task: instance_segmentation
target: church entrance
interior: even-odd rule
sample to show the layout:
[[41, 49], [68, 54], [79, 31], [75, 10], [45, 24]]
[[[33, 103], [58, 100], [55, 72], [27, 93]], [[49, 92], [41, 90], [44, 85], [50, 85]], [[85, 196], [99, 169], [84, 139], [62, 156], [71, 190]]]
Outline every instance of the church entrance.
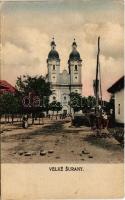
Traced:
[[63, 110], [63, 114], [66, 115], [67, 115], [67, 110]]
[[67, 105], [63, 105], [62, 114], [66, 115], [69, 114], [69, 106]]

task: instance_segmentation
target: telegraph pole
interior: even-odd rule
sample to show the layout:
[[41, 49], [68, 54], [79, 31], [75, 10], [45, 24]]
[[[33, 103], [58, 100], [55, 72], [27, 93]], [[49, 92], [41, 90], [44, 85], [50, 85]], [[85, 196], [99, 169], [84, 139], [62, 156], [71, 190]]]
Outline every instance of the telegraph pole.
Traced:
[[71, 114], [71, 67], [70, 69], [71, 66], [69, 64], [69, 69], [70, 81], [69, 89], [70, 95], [70, 116]]
[[99, 76], [98, 78], [99, 74], [99, 61], [100, 47], [100, 37], [98, 37], [98, 48], [97, 59], [96, 72], [96, 78], [95, 82], [96, 90], [95, 88], [96, 92], [95, 95], [96, 93], [96, 114], [98, 114], [99, 109], [98, 111], [99, 101]]
[[101, 82], [100, 65], [99, 61], [100, 49], [100, 35], [98, 38], [98, 47], [97, 58], [96, 73], [96, 78], [94, 88], [95, 86], [94, 90], [95, 89], [96, 105], [95, 112], [96, 117], [96, 121], [97, 135], [100, 133], [100, 128], [101, 128], [100, 124], [100, 120], [99, 105], [99, 91], [100, 89], [101, 99], [101, 107], [102, 105], [102, 97]]

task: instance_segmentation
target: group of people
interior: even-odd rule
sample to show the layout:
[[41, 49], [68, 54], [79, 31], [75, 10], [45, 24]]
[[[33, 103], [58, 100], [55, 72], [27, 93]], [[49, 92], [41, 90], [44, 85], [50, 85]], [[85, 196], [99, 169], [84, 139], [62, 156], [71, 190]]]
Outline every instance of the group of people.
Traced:
[[103, 128], [104, 129], [108, 127], [109, 119], [109, 118], [106, 112], [104, 111], [102, 111], [102, 113], [98, 115], [92, 114], [90, 116], [90, 124], [92, 129], [99, 129]]
[[[65, 118], [70, 116], [64, 113], [62, 114], [52, 115], [48, 114], [46, 117], [50, 118], [48, 119], [53, 119], [54, 115], [56, 119], [65, 119]], [[22, 127], [24, 128], [28, 128], [29, 124], [28, 123], [28, 117], [29, 119], [28, 115], [24, 115], [22, 118]], [[35, 119], [36, 119], [36, 118], [35, 117]]]
[[[103, 129], [108, 127], [109, 122], [109, 118], [107, 113], [104, 111], [102, 111], [101, 114], [97, 115], [96, 115], [92, 113], [89, 115], [90, 125], [92, 129], [97, 129], [95, 128], [99, 129], [103, 128]], [[24, 115], [22, 119], [22, 127], [24, 128], [28, 128], [28, 115]], [[65, 114], [60, 114], [55, 116], [57, 120], [58, 119], [65, 119], [67, 117], [71, 117], [72, 119], [72, 116], [68, 115], [64, 113]], [[53, 115], [49, 115], [51, 114], [47, 115], [47, 116], [49, 119], [53, 119]]]

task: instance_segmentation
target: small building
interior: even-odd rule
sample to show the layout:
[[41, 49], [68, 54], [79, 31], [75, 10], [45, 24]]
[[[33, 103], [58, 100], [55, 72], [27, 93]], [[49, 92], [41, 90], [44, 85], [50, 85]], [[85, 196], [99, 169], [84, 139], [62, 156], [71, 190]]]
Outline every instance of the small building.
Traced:
[[4, 80], [0, 80], [0, 94], [11, 93], [11, 94], [15, 94], [17, 90], [16, 89], [16, 88], [11, 85], [11, 84]]
[[112, 94], [114, 95], [115, 105], [115, 121], [118, 123], [122, 123], [123, 125], [124, 121], [124, 76], [123, 76], [118, 80], [109, 88], [108, 89], [107, 91]]

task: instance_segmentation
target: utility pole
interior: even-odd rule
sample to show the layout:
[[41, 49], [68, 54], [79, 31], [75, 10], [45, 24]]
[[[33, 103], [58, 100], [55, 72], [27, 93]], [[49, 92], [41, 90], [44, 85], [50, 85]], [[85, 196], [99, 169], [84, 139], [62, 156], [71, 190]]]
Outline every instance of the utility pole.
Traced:
[[100, 47], [100, 37], [98, 37], [98, 46], [97, 59], [96, 72], [96, 76], [95, 85], [96, 87], [95, 89], [96, 93], [95, 91], [96, 99], [96, 115], [98, 115], [99, 107], [99, 61]]
[[70, 81], [69, 87], [70, 97], [70, 116], [71, 114], [71, 67], [70, 69], [71, 66], [69, 64], [69, 69]]
[[96, 121], [97, 135], [100, 134], [100, 130], [101, 126], [100, 127], [101, 123], [100, 125], [101, 120], [100, 122], [100, 116], [101, 118], [100, 113], [101, 113], [99, 109], [99, 92], [100, 90], [101, 100], [101, 107], [102, 105], [102, 97], [101, 82], [101, 75], [100, 64], [99, 60], [100, 50], [100, 35], [98, 38], [98, 47], [97, 58], [96, 73], [96, 78], [94, 82], [94, 89], [96, 101], [95, 113], [96, 117]]

